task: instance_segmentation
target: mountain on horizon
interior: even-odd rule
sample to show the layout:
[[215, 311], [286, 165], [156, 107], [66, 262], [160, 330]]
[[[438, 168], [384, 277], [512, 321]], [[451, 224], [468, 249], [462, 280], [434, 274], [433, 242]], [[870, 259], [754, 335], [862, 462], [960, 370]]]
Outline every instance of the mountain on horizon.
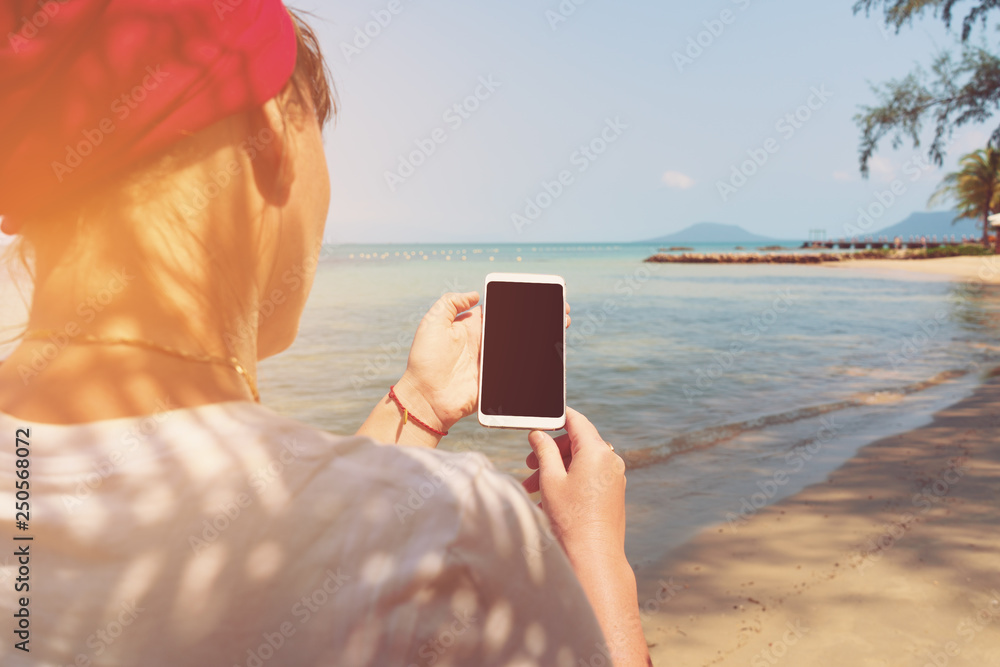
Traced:
[[652, 244], [688, 243], [757, 243], [774, 241], [775, 239], [754, 234], [737, 225], [706, 222], [697, 223], [675, 233], [647, 240], [641, 242]]
[[935, 235], [941, 237], [955, 235], [959, 237], [964, 234], [979, 238], [981, 231], [974, 220], [964, 219], [959, 221], [953, 225], [952, 222], [957, 215], [957, 211], [939, 211], [937, 212], [915, 212], [899, 223], [882, 229], [873, 231], [870, 235], [877, 236], [887, 236], [891, 239], [897, 235], [907, 241], [910, 235], [917, 237], [924, 236], [931, 237]]

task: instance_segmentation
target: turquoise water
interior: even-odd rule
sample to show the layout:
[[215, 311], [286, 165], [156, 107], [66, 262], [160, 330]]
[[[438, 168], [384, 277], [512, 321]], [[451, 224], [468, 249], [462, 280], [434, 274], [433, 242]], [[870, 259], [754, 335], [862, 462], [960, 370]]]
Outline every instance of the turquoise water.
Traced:
[[[997, 360], [995, 294], [945, 282], [881, 277], [816, 266], [656, 265], [641, 262], [658, 248], [644, 244], [522, 245], [341, 246], [326, 248], [296, 345], [261, 366], [260, 383], [265, 401], [280, 411], [338, 432], [352, 432], [405, 368], [407, 349], [420, 316], [445, 291], [482, 290], [484, 276], [492, 270], [555, 273], [565, 277], [574, 320], [568, 336], [568, 404], [584, 412], [636, 468], [667, 460], [678, 452], [706, 447], [755, 432], [765, 448], [769, 430], [858, 407], [903, 404], [941, 386], [967, 387], [980, 369]], [[456, 427], [444, 446], [481, 449], [505, 469], [517, 473], [528, 450], [524, 433], [481, 429], [472, 417]], [[699, 250], [722, 250], [732, 246], [700, 246]]]

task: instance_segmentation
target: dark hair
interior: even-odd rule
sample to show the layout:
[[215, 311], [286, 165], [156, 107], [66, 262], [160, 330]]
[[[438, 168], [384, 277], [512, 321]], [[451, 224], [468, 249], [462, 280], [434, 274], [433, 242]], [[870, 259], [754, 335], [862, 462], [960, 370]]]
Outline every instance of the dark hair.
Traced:
[[311, 100], [321, 128], [335, 117], [338, 109], [331, 74], [325, 61], [315, 32], [306, 20], [307, 13], [295, 9], [287, 8], [294, 25], [297, 44], [297, 57], [295, 70], [292, 81], [300, 95]]

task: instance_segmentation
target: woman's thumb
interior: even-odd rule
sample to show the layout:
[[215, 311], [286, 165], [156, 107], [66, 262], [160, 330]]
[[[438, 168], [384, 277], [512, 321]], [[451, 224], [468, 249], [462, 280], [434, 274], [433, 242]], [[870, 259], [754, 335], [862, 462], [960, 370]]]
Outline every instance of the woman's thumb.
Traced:
[[529, 443], [539, 462], [539, 473], [540, 479], [562, 479], [568, 474], [558, 445], [553, 438], [546, 433], [535, 430], [529, 434]]
[[466, 293], [448, 293], [442, 296], [432, 308], [431, 313], [437, 316], [442, 316], [448, 319], [449, 321], [454, 320], [457, 315], [468, 310], [474, 306], [479, 302], [479, 295], [476, 291]]

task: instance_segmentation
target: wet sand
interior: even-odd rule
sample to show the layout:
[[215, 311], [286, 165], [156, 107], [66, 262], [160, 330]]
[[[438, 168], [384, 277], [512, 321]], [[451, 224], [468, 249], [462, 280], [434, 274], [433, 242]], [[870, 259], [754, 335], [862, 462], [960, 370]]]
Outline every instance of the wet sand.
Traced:
[[902, 666], [1000, 665], [1000, 377], [995, 374], [970, 397], [938, 413], [930, 425], [869, 444], [826, 480], [763, 509], [748, 508], [725, 524], [703, 530], [695, 539], [669, 553], [663, 561], [637, 573], [644, 623], [655, 665], [677, 667], [710, 665], [871, 666]]

